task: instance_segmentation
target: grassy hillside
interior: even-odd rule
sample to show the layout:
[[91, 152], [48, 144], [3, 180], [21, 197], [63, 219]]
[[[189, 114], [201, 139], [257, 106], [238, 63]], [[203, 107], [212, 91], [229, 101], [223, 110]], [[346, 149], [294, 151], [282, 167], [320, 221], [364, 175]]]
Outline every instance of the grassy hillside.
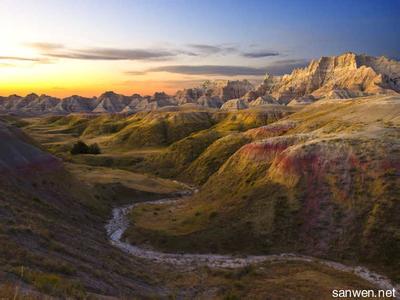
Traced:
[[[216, 110], [195, 110], [191, 109], [165, 110], [139, 113], [131, 116], [119, 115], [103, 115], [99, 116], [81, 115], [74, 115], [63, 117], [51, 117], [44, 120], [40, 119], [26, 119], [30, 124], [23, 128], [42, 143], [49, 151], [66, 160], [74, 162], [107, 167], [111, 166], [133, 171], [151, 173], [165, 177], [171, 177], [199, 184], [219, 168], [223, 161], [248, 139], [235, 134], [257, 127], [274, 122], [294, 112], [293, 108], [271, 105], [266, 107], [234, 112], [227, 112]], [[103, 154], [95, 156], [88, 155], [74, 156], [69, 155], [69, 150], [78, 139], [89, 143], [99, 143]], [[219, 139], [232, 133], [237, 137], [232, 142], [229, 138], [217, 143]], [[221, 155], [218, 159], [208, 160], [208, 156], [219, 156], [214, 152], [226, 153], [224, 159]], [[211, 144], [210, 150], [199, 161], [195, 162]], [[197, 176], [196, 169], [201, 173]]]
[[[115, 300], [136, 297], [142, 299], [191, 298], [206, 299], [236, 299], [250, 296], [274, 299], [286, 299], [288, 295], [308, 299], [318, 295], [320, 299], [329, 299], [333, 288], [374, 288], [359, 278], [312, 263], [268, 263], [234, 270], [199, 268], [191, 272], [168, 265], [144, 261], [124, 254], [109, 244], [104, 234], [104, 224], [113, 206], [160, 197], [183, 187], [175, 182], [117, 169], [76, 164], [65, 164], [31, 144], [31, 139], [15, 128], [6, 126], [0, 133], [4, 142], [0, 148], [0, 219], [0, 295], [8, 299], [44, 299], [48, 297], [79, 299], [100, 299], [104, 296], [113, 296]], [[23, 162], [9, 159], [13, 157], [24, 157]], [[11, 152], [3, 147], [15, 147]]]
[[[123, 179], [118, 180], [119, 185], [112, 185], [113, 174], [106, 175], [106, 171], [102, 170], [103, 181], [97, 179], [96, 174], [89, 177], [77, 179], [72, 173], [84, 172], [77, 166], [73, 166], [70, 172], [65, 169], [61, 161], [36, 147], [24, 133], [15, 128], [0, 122], [0, 136], [3, 142], [0, 147], [0, 295], [5, 297], [11, 294], [13, 299], [44, 299], [44, 295], [51, 295], [62, 298], [85, 299], [90, 295], [100, 294], [107, 295], [150, 295], [159, 293], [155, 287], [155, 281], [146, 275], [146, 270], [152, 269], [146, 263], [133, 260], [109, 245], [104, 233], [104, 222], [109, 216], [112, 206], [125, 201], [135, 199], [145, 200], [161, 196], [146, 192], [150, 186], [157, 192], [170, 192], [180, 188], [176, 184], [128, 174], [122, 174]], [[126, 198], [120, 196], [122, 191]]]
[[[114, 296], [118, 299], [122, 298], [159, 299], [180, 297], [184, 298], [215, 299], [238, 299], [250, 296], [277, 299], [286, 299], [289, 294], [306, 300], [319, 295], [319, 299], [329, 299], [333, 288], [369, 289], [374, 287], [353, 275], [331, 270], [326, 267], [308, 263], [265, 263], [258, 266], [243, 268], [235, 270], [201, 268], [192, 272], [178, 269], [174, 266], [154, 264], [128, 257], [107, 243], [104, 237], [103, 224], [96, 213], [94, 214], [79, 203], [79, 198], [70, 198], [65, 190], [61, 190], [60, 194], [46, 186], [39, 184], [38, 188], [29, 193], [14, 190], [1, 183], [1, 195], [13, 201], [8, 202], [1, 198], [0, 212], [7, 217], [2, 218], [0, 230], [1, 243], [0, 248], [0, 293], [3, 297], [13, 299], [43, 299], [49, 295], [62, 298], [70, 297], [74, 299], [98, 299], [101, 295]], [[51, 174], [47, 185], [57, 185], [59, 179], [66, 183], [66, 177], [56, 178]], [[106, 205], [94, 199], [87, 205], [96, 207]], [[111, 196], [111, 192], [106, 182], [106, 191], [101, 193], [101, 198]], [[79, 195], [84, 196], [81, 189]], [[120, 194], [120, 190], [114, 196]]]
[[[254, 141], [244, 145], [232, 155], [229, 151], [223, 152], [229, 157], [222, 165], [205, 183], [193, 199], [174, 205], [163, 205], [151, 208], [144, 204], [136, 208], [132, 213], [134, 224], [126, 235], [129, 240], [146, 243], [170, 251], [183, 250], [195, 252], [230, 252], [263, 253], [293, 251], [342, 260], [357, 261], [382, 269], [399, 281], [400, 251], [400, 184], [399, 180], [400, 168], [400, 99], [394, 96], [390, 97], [375, 96], [356, 100], [330, 101], [320, 101], [281, 121], [262, 127], [250, 130], [230, 141], [237, 148], [248, 139]], [[195, 174], [202, 174], [202, 165], [194, 164]], [[208, 175], [199, 175], [199, 182], [205, 181]]]
[[135, 148], [157, 146], [166, 146], [183, 138], [194, 132], [214, 126], [215, 121], [211, 113], [205, 112], [167, 112], [163, 113], [155, 112], [151, 112], [142, 117], [142, 114], [136, 114], [128, 120], [129, 125], [124, 128], [114, 135], [110, 140], [110, 144], [117, 147]]
[[186, 178], [191, 178], [192, 181], [198, 185], [204, 184], [210, 176], [218, 170], [226, 160], [242, 146], [252, 140], [242, 133], [231, 133], [214, 141], [194, 160], [192, 160], [190, 164], [179, 177], [182, 181]]
[[[255, 109], [229, 113], [219, 112], [213, 116], [219, 121], [211, 128], [196, 132], [176, 142], [171, 145], [161, 153], [151, 156], [147, 161], [148, 163], [147, 168], [158, 175], [166, 177], [177, 177], [181, 180], [197, 184], [204, 183], [204, 178], [208, 177], [219, 168], [224, 159], [224, 153], [232, 154], [247, 138], [241, 138], [239, 133], [243, 132], [248, 129], [271, 123], [276, 121], [291, 113], [291, 110], [284, 107], [271, 106], [263, 109]], [[227, 139], [219, 140], [228, 135], [237, 137], [233, 139]], [[213, 157], [217, 151], [221, 155], [218, 160]], [[225, 160], [228, 155], [225, 154]], [[203, 154], [203, 158], [199, 157]]]

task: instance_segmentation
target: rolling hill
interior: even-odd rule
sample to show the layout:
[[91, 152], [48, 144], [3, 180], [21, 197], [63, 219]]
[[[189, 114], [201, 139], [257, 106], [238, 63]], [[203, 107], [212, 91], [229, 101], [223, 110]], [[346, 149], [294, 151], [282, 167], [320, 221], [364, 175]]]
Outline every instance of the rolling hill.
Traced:
[[[184, 298], [222, 298], [243, 297], [251, 295], [281, 299], [290, 295], [308, 298], [323, 295], [329, 297], [332, 288], [375, 288], [370, 284], [354, 275], [312, 262], [265, 262], [257, 265], [235, 269], [181, 268], [171, 265], [148, 261], [125, 254], [110, 244], [105, 235], [104, 224], [113, 206], [136, 201], [143, 201], [163, 197], [185, 187], [175, 182], [119, 169], [75, 164], [66, 164], [54, 156], [44, 151], [40, 145], [15, 126], [28, 126], [26, 122], [10, 117], [2, 117], [0, 123], [0, 135], [3, 142], [0, 147], [0, 239], [0, 295], [5, 298], [30, 299], [89, 299], [119, 299], [123, 298], [160, 299], [175, 297]], [[291, 283], [282, 291], [282, 281]], [[303, 280], [306, 275], [307, 283]]]
[[159, 207], [158, 215], [166, 215], [162, 218], [152, 216], [152, 211], [144, 204], [132, 212], [133, 224], [126, 239], [148, 243], [161, 249], [172, 251], [269, 253], [273, 252], [292, 251], [343, 260], [357, 260], [385, 270], [398, 280], [399, 252], [399, 173], [399, 130], [400, 100], [398, 96], [373, 96], [349, 100], [334, 100], [317, 102], [277, 122], [230, 136], [228, 141], [220, 140], [226, 147], [230, 143], [235, 144], [234, 150], [218, 157], [223, 161], [217, 171], [204, 176], [200, 161], [206, 166], [213, 153], [220, 153], [211, 146], [203, 154], [188, 172], [194, 178], [200, 178], [199, 182], [204, 184], [193, 198], [178, 205], [165, 205]]
[[[0, 266], [0, 295], [28, 299], [43, 299], [48, 296], [59, 298], [85, 299], [89, 296], [96, 297], [103, 295], [152, 295], [163, 292], [152, 286], [155, 282], [144, 277], [149, 266], [139, 261], [135, 261], [112, 248], [103, 232], [103, 222], [107, 217], [113, 201], [124, 201], [122, 196], [114, 200], [116, 194], [123, 194], [130, 199], [137, 197], [155, 197], [152, 193], [142, 192], [126, 185], [116, 184], [94, 180], [97, 188], [90, 186], [91, 179], [86, 179], [84, 184], [68, 171], [61, 160], [42, 150], [40, 146], [19, 129], [6, 123], [3, 119], [0, 123], [0, 135], [2, 142], [0, 146]], [[130, 177], [129, 171], [123, 179], [144, 182], [140, 185], [146, 185], [147, 181]], [[156, 186], [165, 184], [153, 180], [149, 185]], [[174, 191], [173, 187], [159, 190], [166, 192]]]
[[[44, 296], [82, 298], [102, 296], [156, 298], [219, 298], [234, 299], [250, 295], [283, 299], [288, 295], [314, 298], [329, 291], [328, 287], [370, 287], [360, 278], [308, 261], [265, 262], [238, 269], [198, 267], [181, 268], [125, 253], [109, 244], [104, 227], [113, 209], [135, 203], [127, 216], [130, 223], [122, 237], [124, 241], [146, 249], [179, 253], [206, 253], [235, 255], [295, 253], [337, 261], [350, 265], [361, 264], [400, 283], [400, 130], [399, 62], [385, 58], [346, 53], [335, 57], [323, 57], [284, 76], [267, 76], [260, 86], [255, 87], [247, 81], [208, 81], [200, 86], [179, 91], [172, 96], [160, 92], [148, 97], [135, 94], [129, 97], [108, 91], [97, 98], [70, 97], [63, 100], [44, 95], [0, 97], [0, 164], [0, 283], [0, 292], [12, 296], [17, 290], [39, 299]], [[101, 154], [71, 154], [70, 150], [77, 141], [100, 145]], [[180, 195], [189, 185], [196, 193], [173, 201], [145, 203], [145, 201]], [[282, 295], [282, 282], [291, 285]]]

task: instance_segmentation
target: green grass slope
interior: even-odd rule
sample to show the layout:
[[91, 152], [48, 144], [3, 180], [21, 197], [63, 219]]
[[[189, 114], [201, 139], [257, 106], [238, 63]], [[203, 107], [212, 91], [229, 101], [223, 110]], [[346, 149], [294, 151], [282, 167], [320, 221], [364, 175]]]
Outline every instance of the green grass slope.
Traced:
[[[237, 137], [234, 143], [228, 139], [216, 143], [199, 161], [195, 162], [213, 143], [227, 135], [231, 134], [243, 133], [247, 130], [274, 122], [294, 112], [294, 108], [271, 105], [266, 107], [233, 112], [204, 109], [186, 109], [164, 110], [138, 113], [131, 116], [121, 115], [75, 115], [42, 119], [27, 119], [28, 125], [23, 128], [44, 145], [49, 151], [66, 160], [98, 166], [111, 166], [130, 170], [151, 173], [165, 177], [173, 177], [199, 184], [216, 171], [226, 158], [236, 150], [248, 137]], [[89, 144], [98, 142], [102, 151], [101, 155], [90, 155], [70, 156], [69, 152], [72, 146], [79, 139]], [[203, 165], [206, 161], [213, 159], [215, 163]], [[197, 169], [202, 175], [195, 175]], [[185, 173], [193, 162], [193, 167]]]
[[[400, 99], [396, 96], [376, 96], [359, 99], [317, 102], [281, 121], [248, 131], [243, 135], [254, 141], [243, 146], [227, 159], [219, 169], [207, 180], [198, 193], [189, 201], [176, 205], [162, 205], [156, 217], [150, 208], [138, 206], [131, 215], [135, 223], [126, 235], [128, 239], [149, 243], [161, 249], [172, 251], [181, 250], [206, 252], [210, 251], [259, 253], [293, 251], [343, 260], [360, 261], [385, 271], [399, 281], [400, 247], [400, 154]], [[203, 181], [208, 177], [204, 174], [198, 181]]]
[[[263, 109], [255, 109], [229, 113], [221, 112], [214, 113], [214, 118], [218, 120], [215, 125], [208, 129], [196, 132], [172, 144], [161, 153], [156, 153], [147, 160], [149, 169], [159, 175], [166, 177], [174, 177], [191, 183], [200, 184], [221, 166], [225, 159], [249, 139], [241, 134], [248, 129], [274, 122], [290, 114], [292, 110], [280, 107], [273, 106]], [[223, 138], [228, 135], [232, 138]]]
[[[333, 288], [369, 289], [373, 287], [359, 278], [312, 263], [276, 262], [232, 270], [201, 268], [191, 271], [177, 268], [173, 265], [160, 264], [137, 259], [123, 253], [109, 244], [104, 233], [104, 224], [110, 214], [112, 206], [160, 197], [151, 193], [171, 193], [183, 187], [175, 182], [117, 169], [74, 164], [65, 164], [36, 146], [29, 137], [16, 128], [4, 125], [0, 121], [0, 136], [3, 142], [0, 147], [0, 296], [7, 299], [85, 299], [181, 299], [233, 299], [250, 297], [276, 299], [286, 299], [288, 295], [302, 299], [316, 298], [329, 299]], [[51, 133], [48, 140], [54, 137]]]
[[[133, 177], [126, 174], [113, 174], [113, 176], [122, 176], [125, 180], [119, 180], [120, 184], [130, 180], [134, 181], [123, 188], [110, 182], [96, 180], [97, 188], [89, 184], [91, 179], [79, 180], [65, 168], [60, 160], [36, 147], [30, 138], [16, 128], [0, 122], [0, 135], [2, 142], [0, 148], [0, 295], [5, 297], [12, 293], [12, 299], [43, 299], [48, 295], [60, 298], [86, 299], [97, 294], [118, 296], [123, 295], [150, 297], [164, 292], [157, 289], [155, 281], [145, 272], [151, 268], [143, 262], [133, 260], [111, 246], [104, 233], [104, 222], [109, 216], [112, 206], [125, 200], [119, 196], [122, 190], [130, 200], [152, 198], [153, 194], [136, 190], [145, 185], [159, 186], [159, 181], [150, 179]], [[177, 188], [162, 183], [161, 192]], [[152, 269], [153, 275], [157, 277], [157, 270]]]

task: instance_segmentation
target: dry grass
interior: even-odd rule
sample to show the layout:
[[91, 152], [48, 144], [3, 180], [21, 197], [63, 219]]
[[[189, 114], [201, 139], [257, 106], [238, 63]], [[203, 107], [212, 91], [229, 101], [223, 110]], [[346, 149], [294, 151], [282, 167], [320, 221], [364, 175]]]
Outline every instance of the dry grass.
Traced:
[[[278, 263], [265, 263], [258, 266], [248, 267], [236, 270], [211, 270], [206, 268], [196, 273], [184, 274], [179, 275], [176, 280], [174, 285], [170, 285], [172, 289], [193, 288], [197, 291], [196, 295], [191, 297], [198, 299], [271, 299], [275, 300], [298, 299], [319, 299], [323, 300], [328, 299], [332, 299], [332, 289], [374, 289], [371, 285], [356, 277], [354, 275], [332, 270], [326, 267], [316, 264], [294, 262]], [[201, 285], [201, 289], [195, 289]]]
[[[143, 204], [136, 207], [131, 214], [133, 226], [127, 232], [128, 239], [167, 250], [201, 252], [228, 252], [235, 251], [243, 253], [310, 249], [319, 245], [311, 243], [333, 235], [337, 228], [343, 230], [345, 238], [328, 249], [332, 259], [357, 259], [361, 236], [366, 240], [368, 253], [388, 259], [394, 267], [398, 266], [398, 248], [399, 224], [395, 222], [398, 210], [396, 180], [396, 170], [390, 169], [380, 173], [377, 162], [386, 160], [390, 162], [398, 156], [399, 98], [371, 98], [316, 103], [287, 118], [296, 125], [284, 135], [302, 135], [302, 139], [287, 152], [297, 158], [317, 154], [328, 162], [332, 160], [333, 154], [349, 153], [361, 162], [362, 168], [346, 165], [347, 160], [341, 159], [322, 176], [323, 180], [315, 184], [313, 164], [306, 162], [300, 170], [306, 170], [301, 175], [277, 166], [270, 173], [271, 161], [245, 159], [239, 154], [232, 154], [244, 143], [248, 143], [241, 133], [249, 128], [264, 125], [279, 118], [267, 120], [265, 114], [254, 115], [251, 111], [236, 113], [217, 113], [213, 120], [216, 124], [204, 130], [218, 132], [217, 140], [199, 138], [202, 127], [182, 131], [183, 118], [178, 120], [179, 126], [167, 124], [174, 134], [165, 140], [165, 132], [158, 132], [163, 139], [161, 144], [151, 133], [166, 128], [159, 117], [154, 124], [143, 115], [126, 123], [123, 119], [104, 116], [96, 120], [85, 120], [80, 117], [54, 119], [50, 123], [35, 119], [25, 128], [56, 154], [64, 157], [70, 143], [83, 136], [86, 142], [100, 142], [104, 154], [97, 157], [83, 155], [73, 160], [82, 164], [68, 164], [67, 168], [83, 182], [93, 185], [106, 186], [120, 184], [132, 190], [168, 193], [182, 188], [174, 182], [127, 171], [126, 169], [147, 170], [150, 156], [157, 163], [163, 155], [170, 164], [167, 168], [189, 167], [190, 172], [178, 174], [185, 180], [196, 178], [196, 169], [200, 169], [199, 182], [208, 181], [193, 201], [162, 205]], [[168, 267], [160, 271], [157, 265], [148, 266], [147, 272], [140, 268], [132, 275], [132, 265], [117, 264], [112, 257], [103, 257], [103, 265], [118, 266], [120, 278], [129, 278], [141, 273], [143, 282], [156, 282], [160, 286], [169, 286], [172, 297], [207, 299], [289, 299], [329, 299], [332, 288], [369, 288], [368, 284], [350, 274], [343, 274], [318, 265], [296, 263], [276, 263], [238, 270], [214, 270], [202, 269], [191, 272], [165, 271]], [[47, 241], [44, 247], [50, 247], [51, 230], [46, 231], [44, 226], [37, 226], [37, 217], [25, 214], [14, 207], [13, 213], [36, 222], [0, 226], [0, 233], [36, 234]], [[296, 232], [309, 218], [302, 208], [304, 203], [323, 212], [325, 217], [307, 232], [314, 236], [310, 243]], [[15, 265], [22, 261], [30, 261], [29, 254], [18, 246], [6, 255], [15, 257], [11, 262]], [[149, 140], [154, 147], [138, 148], [132, 142], [138, 141], [141, 126], [146, 127], [144, 138]], [[233, 132], [237, 139], [230, 144], [219, 138]], [[97, 277], [114, 282], [102, 268]], [[58, 279], [44, 275], [44, 288], [48, 279], [57, 287]], [[52, 247], [66, 251], [67, 245], [52, 242]], [[60, 271], [52, 263], [40, 267]], [[96, 194], [106, 195], [105, 190], [97, 189]], [[174, 121], [174, 114], [169, 113], [169, 123]], [[160, 165], [154, 164], [151, 171], [157, 170]], [[117, 143], [109, 142], [118, 135]], [[369, 262], [375, 267], [376, 259]], [[315, 198], [323, 201], [306, 201]], [[68, 223], [69, 229], [77, 229]], [[398, 276], [398, 269], [393, 277]]]
[[[396, 216], [400, 210], [398, 199], [400, 194], [398, 173], [400, 113], [400, 97], [374, 97], [359, 99], [315, 103], [288, 117], [284, 122], [290, 121], [297, 125], [278, 138], [269, 138], [259, 143], [266, 145], [260, 152], [252, 151], [252, 146], [245, 151], [239, 151], [229, 157], [219, 170], [210, 177], [197, 195], [186, 204], [153, 207], [146, 205], [137, 207], [132, 214], [132, 225], [126, 235], [132, 241], [150, 244], [163, 250], [201, 252], [213, 251], [226, 252], [235, 251], [248, 253], [253, 252], [297, 251], [312, 254], [322, 254], [335, 259], [354, 259], [384, 273], [399, 281], [398, 267], [400, 263], [399, 222]], [[276, 141], [287, 141], [287, 148], [276, 151]]]
[[163, 194], [172, 193], [186, 188], [184, 185], [174, 181], [155, 177], [155, 176], [131, 172], [119, 169], [91, 166], [80, 164], [67, 163], [66, 168], [80, 180], [87, 183], [104, 185], [115, 184], [120, 184], [129, 189]]

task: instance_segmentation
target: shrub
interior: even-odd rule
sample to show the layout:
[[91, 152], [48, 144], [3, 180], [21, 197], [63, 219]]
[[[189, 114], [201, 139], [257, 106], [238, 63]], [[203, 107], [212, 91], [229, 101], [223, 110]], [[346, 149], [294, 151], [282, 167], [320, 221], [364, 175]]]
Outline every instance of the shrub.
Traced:
[[89, 147], [89, 154], [100, 154], [101, 152], [100, 148], [97, 143], [93, 143], [95, 144], [91, 144]]
[[218, 212], [214, 211], [210, 213], [209, 218], [212, 219], [216, 218], [218, 214]]
[[84, 142], [80, 141], [77, 141], [73, 146], [71, 150], [71, 154], [74, 155], [81, 154], [85, 154], [89, 152], [89, 148]]
[[100, 148], [97, 143], [92, 144], [88, 146], [88, 145], [81, 141], [77, 141], [73, 146], [70, 152], [72, 155], [83, 154], [100, 154], [101, 152]]

